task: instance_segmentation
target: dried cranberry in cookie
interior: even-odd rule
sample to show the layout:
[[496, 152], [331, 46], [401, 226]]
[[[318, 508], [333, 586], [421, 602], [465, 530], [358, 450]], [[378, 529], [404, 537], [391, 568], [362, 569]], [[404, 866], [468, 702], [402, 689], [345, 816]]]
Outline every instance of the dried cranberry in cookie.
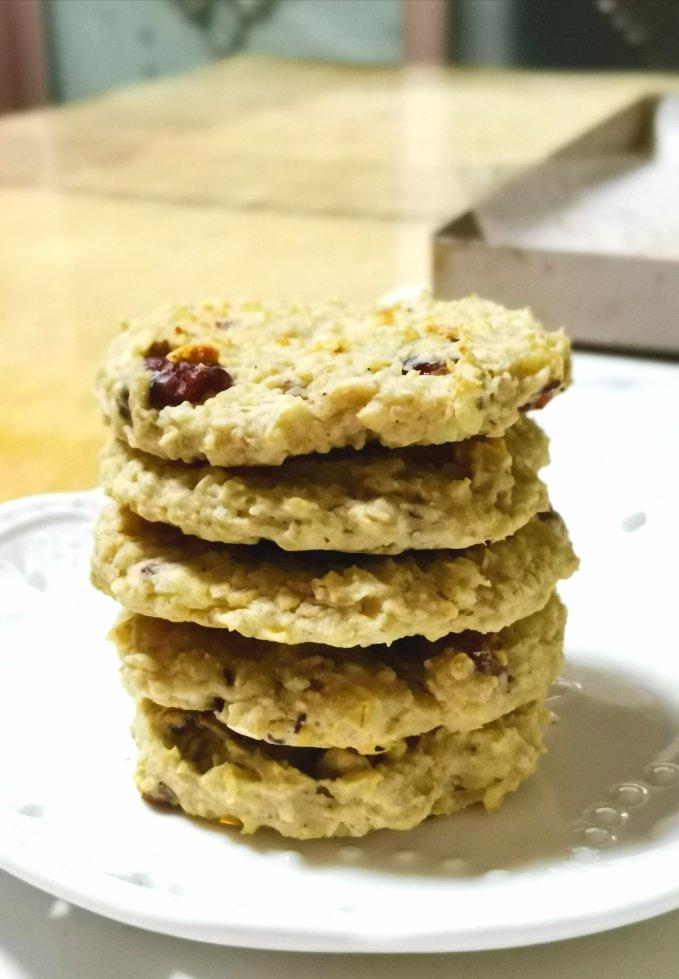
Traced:
[[217, 365], [180, 361], [174, 362], [157, 358], [148, 358], [146, 364], [153, 373], [149, 388], [149, 403], [152, 407], [160, 409], [170, 406], [177, 406], [185, 402], [195, 405], [204, 403], [208, 399], [229, 388], [233, 382], [228, 372]]

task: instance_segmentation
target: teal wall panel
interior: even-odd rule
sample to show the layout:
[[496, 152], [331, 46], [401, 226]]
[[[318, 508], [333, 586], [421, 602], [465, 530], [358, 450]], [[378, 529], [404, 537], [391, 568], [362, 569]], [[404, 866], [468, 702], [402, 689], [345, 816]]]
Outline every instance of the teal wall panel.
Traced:
[[54, 97], [61, 102], [86, 97], [146, 78], [188, 70], [234, 51], [270, 53], [284, 56], [363, 62], [393, 62], [402, 57], [402, 0], [190, 0], [184, 4], [178, 0], [45, 0], [49, 57]]

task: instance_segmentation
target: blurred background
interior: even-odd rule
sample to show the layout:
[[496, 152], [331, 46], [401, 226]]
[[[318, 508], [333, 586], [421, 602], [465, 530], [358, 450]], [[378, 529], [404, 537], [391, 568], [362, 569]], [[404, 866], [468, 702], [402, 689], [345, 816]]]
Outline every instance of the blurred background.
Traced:
[[49, 102], [66, 102], [102, 93], [121, 85], [187, 70], [238, 53], [270, 54], [293, 58], [384, 64], [414, 61], [471, 65], [574, 69], [672, 68], [679, 65], [679, 0], [0, 0], [0, 105], [4, 111]]
[[[679, 91], [679, 0], [0, 0], [0, 283], [0, 345], [4, 353], [0, 401], [0, 500], [23, 494], [94, 486], [103, 431], [92, 392], [95, 373], [118, 320], [169, 302], [211, 296], [328, 298], [369, 302], [403, 284], [432, 284], [433, 234], [511, 178], [550, 158], [601, 124], [662, 92]], [[658, 197], [663, 241], [677, 252], [679, 240], [664, 190]], [[626, 224], [649, 237], [644, 195], [635, 194], [636, 211], [623, 199]], [[522, 305], [535, 302], [523, 270], [508, 270]], [[629, 124], [608, 147], [633, 147]], [[473, 291], [490, 293], [486, 268], [473, 279]], [[590, 241], [602, 242], [607, 225], [595, 222]], [[529, 185], [529, 218], [538, 199]]]

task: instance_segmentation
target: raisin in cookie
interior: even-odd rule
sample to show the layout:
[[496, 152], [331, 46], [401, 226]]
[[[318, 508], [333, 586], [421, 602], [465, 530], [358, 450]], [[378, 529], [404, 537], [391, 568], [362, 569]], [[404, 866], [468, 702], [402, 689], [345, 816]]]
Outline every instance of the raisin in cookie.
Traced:
[[117, 435], [134, 447], [164, 458], [184, 461], [205, 460], [217, 466], [277, 465], [290, 456], [348, 447], [359, 448], [374, 440], [388, 447], [455, 442], [480, 434], [499, 436], [517, 420], [520, 411], [541, 406], [570, 380], [569, 342], [562, 333], [547, 333], [527, 310], [510, 311], [475, 296], [451, 303], [425, 296], [389, 307], [351, 308], [339, 303], [303, 304], [214, 302], [165, 308], [142, 320], [123, 322], [98, 378], [99, 403]]
[[410, 742], [401, 741], [384, 754], [366, 756], [340, 749], [320, 750], [262, 744], [232, 732], [209, 715], [159, 707], [146, 700], [138, 705], [134, 734], [140, 753], [137, 774], [137, 787], [147, 800], [178, 806], [188, 814], [239, 826], [245, 834], [269, 826], [283, 835], [299, 839], [362, 835], [380, 828], [409, 829], [431, 815], [449, 814], [479, 802], [493, 810], [534, 771], [543, 749], [542, 728], [547, 716], [540, 706], [530, 704], [472, 733], [451, 733], [441, 727]]
[[178, 622], [187, 621], [210, 627], [229, 629], [250, 637], [289, 644], [312, 642], [341, 647], [387, 643], [408, 635], [422, 635], [431, 640], [468, 629], [493, 633], [545, 606], [558, 580], [569, 576], [578, 565], [561, 517], [551, 511], [536, 516], [507, 540], [462, 550], [410, 552], [393, 557], [315, 552], [292, 554], [269, 544], [248, 546], [207, 543], [163, 524], [153, 524], [113, 504], [103, 511], [96, 528], [91, 581], [130, 611]]
[[101, 473], [104, 490], [114, 499], [146, 519], [173, 524], [185, 533], [216, 542], [250, 544], [269, 539], [285, 550], [335, 550], [344, 552], [399, 553], [407, 549], [460, 548], [509, 536], [547, 506], [547, 490], [537, 474], [548, 461], [547, 438], [534, 423], [523, 417], [500, 438], [479, 438], [438, 446], [420, 446], [391, 450], [372, 445], [361, 450], [336, 450], [326, 456], [293, 457], [278, 467], [243, 467], [231, 470], [204, 465], [193, 466], [161, 460], [113, 438], [101, 456]]
[[371, 647], [366, 650], [337, 650], [327, 646], [290, 646], [247, 639], [234, 633], [136, 615], [123, 616], [111, 633], [121, 657], [123, 681], [135, 699], [148, 699], [161, 706], [204, 712], [209, 711], [232, 730], [256, 740], [299, 747], [351, 748], [368, 755], [386, 750], [397, 741], [442, 726], [454, 731], [474, 730], [531, 701], [542, 700], [561, 667], [565, 609], [554, 595], [545, 608], [495, 634], [461, 633], [431, 643], [419, 638], [405, 638], [388, 647]]

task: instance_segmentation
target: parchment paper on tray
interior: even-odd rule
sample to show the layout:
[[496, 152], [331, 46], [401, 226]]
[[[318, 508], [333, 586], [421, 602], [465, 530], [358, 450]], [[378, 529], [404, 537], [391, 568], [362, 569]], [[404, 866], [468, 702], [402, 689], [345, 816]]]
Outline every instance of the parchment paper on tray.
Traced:
[[602, 123], [537, 167], [533, 167], [439, 231], [434, 242], [434, 292], [444, 298], [475, 292], [511, 306], [529, 306], [551, 326], [564, 325], [579, 345], [679, 355], [679, 96], [645, 98]]

